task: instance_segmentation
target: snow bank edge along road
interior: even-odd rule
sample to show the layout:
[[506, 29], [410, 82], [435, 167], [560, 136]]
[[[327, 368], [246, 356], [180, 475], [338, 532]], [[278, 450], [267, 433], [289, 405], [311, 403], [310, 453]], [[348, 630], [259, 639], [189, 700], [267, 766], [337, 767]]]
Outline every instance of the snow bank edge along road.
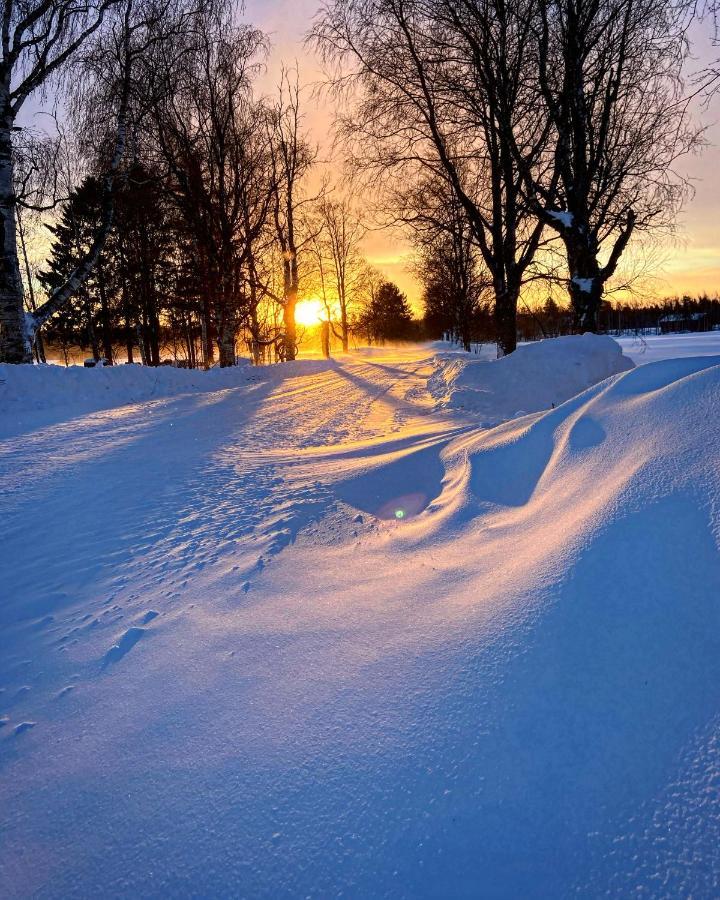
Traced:
[[[151, 367], [138, 365], [120, 365], [87, 369], [81, 366], [39, 365], [0, 365], [0, 412], [21, 414], [44, 409], [66, 409], [71, 414], [111, 408], [176, 395], [215, 391], [242, 386], [252, 379], [254, 373], [277, 371], [276, 367], [253, 369], [249, 360], [243, 360], [238, 366], [224, 369], [214, 368], [208, 371], [179, 369], [172, 366]], [[325, 370], [329, 364], [323, 360], [306, 360], [283, 364], [282, 368], [286, 377], [296, 374], [312, 375]]]
[[[519, 346], [517, 352], [502, 359], [481, 360], [451, 351], [437, 351], [437, 345], [410, 345], [397, 353], [402, 357], [432, 360], [435, 369], [426, 386], [438, 409], [459, 409], [481, 416], [482, 424], [495, 424], [521, 414], [539, 411], [555, 406], [594, 384], [634, 366], [611, 337], [587, 334], [555, 338]], [[89, 369], [51, 365], [33, 366], [0, 366], [0, 414], [23, 419], [36, 411], [51, 410], [71, 415], [189, 393], [210, 392], [247, 386], [248, 382], [278, 381], [297, 376], [313, 376], [337, 367], [373, 361], [378, 348], [366, 348], [332, 360], [304, 359], [275, 366], [252, 368], [246, 360], [236, 369], [184, 370], [171, 367], [119, 366]]]

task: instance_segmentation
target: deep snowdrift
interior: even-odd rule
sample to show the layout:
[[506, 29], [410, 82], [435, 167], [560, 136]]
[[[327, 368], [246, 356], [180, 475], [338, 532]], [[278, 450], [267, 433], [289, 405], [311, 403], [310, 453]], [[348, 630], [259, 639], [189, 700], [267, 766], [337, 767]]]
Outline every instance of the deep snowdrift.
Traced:
[[434, 399], [421, 394], [435, 363], [389, 355], [371, 362], [338, 363], [315, 374], [230, 389], [215, 398], [195, 395], [44, 428], [3, 444], [0, 473], [12, 486], [3, 514], [3, 583], [9, 597], [0, 610], [0, 787], [0, 883], [8, 896], [363, 896], [414, 897], [715, 896], [720, 872], [720, 358], [662, 361], [614, 376], [556, 408], [481, 432], [464, 413], [432, 411]]
[[519, 345], [516, 352], [499, 360], [488, 360], [453, 354], [439, 357], [437, 370], [429, 381], [428, 388], [440, 408], [463, 409], [478, 415], [485, 425], [494, 425], [519, 415], [548, 409], [561, 403], [600, 381], [634, 367], [632, 363], [613, 338], [586, 333]]

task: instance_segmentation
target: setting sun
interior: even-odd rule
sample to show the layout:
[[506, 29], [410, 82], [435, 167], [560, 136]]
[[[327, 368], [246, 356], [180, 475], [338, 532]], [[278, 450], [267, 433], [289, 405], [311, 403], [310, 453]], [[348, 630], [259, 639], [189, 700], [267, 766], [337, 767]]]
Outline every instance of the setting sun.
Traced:
[[319, 298], [310, 298], [299, 302], [298, 303], [295, 310], [295, 316], [297, 324], [305, 327], [309, 327], [317, 325], [326, 317], [324, 306], [322, 302]]
[[[325, 304], [319, 297], [312, 297], [298, 302], [295, 309], [295, 319], [297, 324], [304, 327], [310, 327], [318, 325], [320, 322], [327, 319], [327, 309]], [[330, 302], [330, 318], [336, 321], [339, 314], [337, 303]]]

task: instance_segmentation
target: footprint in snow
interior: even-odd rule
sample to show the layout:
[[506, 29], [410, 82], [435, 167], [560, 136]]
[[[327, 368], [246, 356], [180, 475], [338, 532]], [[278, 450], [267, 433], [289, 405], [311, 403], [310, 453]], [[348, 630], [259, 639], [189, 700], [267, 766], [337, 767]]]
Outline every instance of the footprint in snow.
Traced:
[[158, 612], [154, 610], [149, 610], [143, 618], [143, 624], [147, 624], [159, 616]]
[[75, 685], [69, 685], [64, 687], [56, 694], [54, 699], [58, 700], [59, 699], [65, 696], [69, 693], [74, 690]]
[[14, 727], [13, 731], [15, 735], [19, 735], [35, 727], [36, 723], [31, 721], [25, 721], [20, 723]]
[[9, 723], [9, 717], [7, 716], [0, 716], [0, 728], [3, 727]]
[[12, 696], [6, 701], [6, 705], [10, 706], [14, 705], [19, 702], [31, 691], [31, 687], [28, 685], [23, 685], [16, 690]]
[[105, 655], [104, 659], [103, 668], [107, 667], [110, 664], [116, 662], [125, 656], [138, 642], [146, 633], [146, 629], [135, 626], [133, 626], [124, 633], [117, 644], [110, 648]]

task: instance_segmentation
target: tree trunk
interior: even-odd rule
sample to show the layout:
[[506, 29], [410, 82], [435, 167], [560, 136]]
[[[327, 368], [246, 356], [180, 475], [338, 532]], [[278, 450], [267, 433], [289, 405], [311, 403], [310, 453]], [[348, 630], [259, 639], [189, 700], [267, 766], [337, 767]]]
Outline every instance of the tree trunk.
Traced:
[[88, 336], [94, 361], [97, 363], [100, 358], [100, 348], [97, 336], [91, 303], [89, 297], [85, 293], [84, 301], [85, 311], [87, 319]]
[[219, 361], [221, 367], [228, 367], [236, 365], [236, 328], [234, 316], [226, 313], [221, 324], [218, 337]]
[[214, 355], [213, 340], [212, 336], [213, 332], [211, 317], [210, 303], [207, 294], [203, 299], [201, 313], [201, 344], [203, 365], [206, 370], [211, 367], [214, 361]]
[[145, 225], [142, 221], [139, 229], [140, 247], [140, 275], [145, 312], [147, 343], [148, 341], [147, 352], [151, 365], [160, 366], [160, 326], [157, 308], [157, 300], [153, 275], [149, 239]]
[[284, 293], [283, 316], [285, 359], [289, 361], [296, 359], [297, 345], [297, 333], [295, 317], [295, 312], [298, 296], [299, 285], [296, 253], [294, 249], [284, 255]]
[[344, 283], [341, 281], [338, 292], [341, 322], [340, 321], [341, 331], [342, 352], [347, 353], [349, 348], [349, 333], [347, 309], [347, 297]]
[[46, 354], [45, 352], [43, 336], [40, 330], [37, 330], [35, 337], [35, 350], [36, 358], [38, 363], [46, 363]]
[[519, 294], [519, 289], [504, 288], [495, 292], [495, 310], [494, 314], [496, 331], [497, 351], [498, 359], [515, 351], [517, 344], [517, 305]]
[[187, 360], [189, 368], [196, 369], [196, 356], [195, 339], [193, 331], [192, 315], [188, 312], [183, 315], [183, 321]]
[[287, 361], [296, 359], [297, 334], [295, 318], [295, 311], [297, 299], [297, 293], [285, 298], [283, 310], [284, 339], [285, 357]]
[[321, 324], [320, 338], [321, 342], [321, 349], [323, 357], [327, 359], [330, 357], [330, 323], [324, 320]]
[[586, 276], [574, 275], [568, 283], [573, 312], [573, 318], [574, 330], [578, 332], [598, 332], [598, 316], [603, 296], [603, 283], [600, 277], [591, 278]]
[[149, 356], [153, 366], [159, 366], [161, 361], [160, 346], [160, 327], [154, 291], [151, 291], [148, 301], [147, 315], [148, 327]]
[[98, 285], [101, 302], [102, 334], [104, 355], [108, 363], [112, 365], [114, 361], [110, 317], [103, 267], [98, 264]]
[[124, 278], [122, 291], [124, 316], [125, 320], [125, 337], [127, 357], [127, 362], [130, 364], [134, 363], [134, 339], [131, 314], [128, 296], [127, 284]]
[[[17, 249], [16, 224], [16, 204], [13, 183], [12, 135], [13, 117], [5, 110], [0, 127], [0, 362], [13, 363], [33, 363], [31, 342], [28, 338], [24, 304], [24, 296]], [[9, 103], [5, 100], [6, 109]]]
[[347, 315], [347, 310], [345, 304], [343, 303], [341, 311], [341, 330], [342, 348], [343, 352], [347, 353], [349, 348], [349, 333]]
[[604, 292], [604, 281], [595, 252], [582, 241], [574, 241], [567, 238], [565, 240], [570, 277], [568, 287], [573, 313], [573, 323], [575, 331], [584, 332], [598, 332], [598, 315]]
[[[16, 206], [17, 228], [17, 233], [19, 238], [22, 251], [28, 291], [28, 295], [32, 312], [35, 313], [37, 308], [35, 298], [31, 271], [20, 210], [20, 207]], [[38, 329], [35, 336], [34, 347], [35, 358], [38, 363], [46, 363], [46, 361], [43, 338], [41, 333]]]
[[127, 361], [130, 365], [134, 363], [134, 337], [132, 320], [133, 316], [130, 301], [130, 293], [128, 285], [128, 268], [124, 245], [122, 238], [120, 237], [118, 243], [120, 265], [119, 266], [122, 281], [121, 294], [122, 310], [125, 323], [124, 333], [127, 357]]
[[258, 304], [257, 279], [255, 259], [251, 243], [248, 252], [249, 261], [248, 268], [249, 300], [249, 314], [252, 352], [254, 365], [259, 365], [261, 360], [261, 350], [259, 342], [261, 337], [260, 330], [261, 332], [258, 316]]

